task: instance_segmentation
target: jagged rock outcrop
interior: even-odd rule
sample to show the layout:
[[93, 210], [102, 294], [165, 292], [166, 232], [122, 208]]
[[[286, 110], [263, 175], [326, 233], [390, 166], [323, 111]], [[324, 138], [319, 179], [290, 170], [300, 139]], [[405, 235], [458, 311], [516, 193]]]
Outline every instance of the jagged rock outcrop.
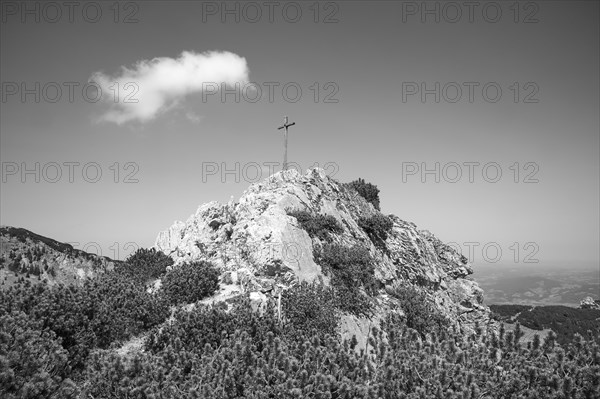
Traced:
[[[396, 309], [393, 298], [385, 293], [385, 288], [400, 285], [409, 285], [422, 287], [441, 312], [462, 329], [472, 329], [476, 321], [483, 327], [490, 321], [490, 311], [483, 303], [483, 292], [474, 281], [469, 279], [472, 269], [466, 258], [439, 240], [428, 231], [420, 230], [413, 224], [392, 215], [393, 227], [383, 246], [375, 246], [367, 234], [358, 224], [359, 218], [371, 216], [378, 211], [355, 191], [330, 178], [320, 169], [311, 169], [304, 176], [293, 170], [276, 173], [265, 180], [251, 185], [243, 194], [238, 202], [231, 200], [225, 204], [211, 202], [203, 205], [185, 222], [176, 222], [167, 230], [159, 233], [154, 247], [171, 256], [175, 262], [174, 267], [183, 262], [199, 260], [211, 261], [222, 270], [224, 282], [238, 285], [240, 292], [259, 293], [264, 296], [273, 295], [301, 280], [320, 279], [326, 283], [330, 281], [313, 258], [313, 249], [316, 244], [321, 244], [318, 238], [312, 238], [300, 226], [295, 218], [287, 214], [288, 209], [303, 210], [333, 216], [343, 227], [343, 232], [334, 235], [333, 242], [350, 247], [358, 243], [366, 246], [376, 261], [375, 276], [380, 285], [380, 294], [377, 299], [379, 314]], [[349, 316], [343, 320], [348, 329], [364, 330], [365, 321]]]
[[600, 300], [594, 300], [592, 297], [588, 296], [583, 299], [580, 303], [580, 308], [583, 309], [600, 309]]

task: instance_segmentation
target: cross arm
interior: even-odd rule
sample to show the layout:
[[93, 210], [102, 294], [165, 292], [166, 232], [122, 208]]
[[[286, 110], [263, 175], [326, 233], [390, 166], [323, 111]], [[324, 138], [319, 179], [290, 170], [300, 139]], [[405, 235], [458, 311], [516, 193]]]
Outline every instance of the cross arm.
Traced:
[[288, 128], [295, 125], [295, 122], [291, 122], [293, 123], [285, 124], [282, 126], [278, 127], [278, 130], [280, 130], [284, 128]]

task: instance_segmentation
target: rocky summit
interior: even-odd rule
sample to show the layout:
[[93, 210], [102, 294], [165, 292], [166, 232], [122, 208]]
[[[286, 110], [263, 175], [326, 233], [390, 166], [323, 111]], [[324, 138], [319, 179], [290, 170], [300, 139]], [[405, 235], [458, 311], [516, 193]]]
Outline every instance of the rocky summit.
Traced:
[[242, 293], [249, 293], [252, 300], [264, 301], [269, 297], [277, 297], [280, 292], [302, 280], [311, 281], [318, 279], [328, 284], [330, 280], [312, 255], [316, 246], [324, 244], [319, 237], [312, 237], [301, 226], [295, 217], [288, 214], [291, 210], [304, 210], [315, 214], [332, 216], [342, 225], [341, 232], [332, 236], [332, 242], [349, 248], [357, 244], [367, 247], [375, 263], [375, 276], [379, 289], [375, 298], [377, 311], [374, 318], [370, 320], [349, 315], [342, 317], [342, 332], [360, 335], [369, 331], [369, 324], [378, 320], [388, 311], [402, 312], [388, 291], [399, 286], [411, 286], [422, 290], [443, 315], [462, 331], [472, 330], [477, 322], [482, 328], [490, 324], [490, 311], [483, 303], [483, 290], [469, 277], [473, 272], [467, 259], [426, 230], [419, 230], [413, 223], [405, 221], [394, 215], [387, 216], [394, 224], [384, 241], [375, 244], [359, 224], [359, 219], [375, 215], [380, 212], [353, 189], [327, 176], [322, 169], [314, 168], [303, 175], [295, 170], [278, 172], [263, 181], [251, 185], [242, 195], [238, 202], [231, 200], [227, 204], [212, 202], [202, 205], [184, 222], [178, 221], [157, 236], [155, 247], [173, 258], [175, 267], [184, 262], [197, 261], [210, 261], [222, 270], [221, 291], [212, 300], [223, 300]]

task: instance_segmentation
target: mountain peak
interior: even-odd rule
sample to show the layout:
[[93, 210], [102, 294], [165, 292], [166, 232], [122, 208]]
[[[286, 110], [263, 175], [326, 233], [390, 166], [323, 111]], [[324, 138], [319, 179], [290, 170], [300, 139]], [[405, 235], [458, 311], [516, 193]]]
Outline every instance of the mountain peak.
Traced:
[[251, 184], [244, 194], [251, 192], [258, 192], [264, 190], [270, 190], [274, 191], [281, 188], [287, 188], [291, 186], [304, 186], [313, 185], [319, 187], [326, 186], [339, 185], [339, 183], [329, 177], [324, 169], [316, 167], [314, 168], [309, 168], [304, 175], [294, 169], [291, 169], [279, 171], [271, 175], [262, 181]]
[[[438, 239], [428, 231], [418, 230], [414, 223], [407, 222], [394, 215], [383, 215], [354, 189], [331, 178], [321, 168], [313, 168], [302, 174], [295, 170], [280, 171], [259, 182], [250, 185], [236, 203], [232, 200], [225, 204], [214, 201], [203, 205], [185, 222], [178, 222], [158, 235], [154, 246], [173, 258], [176, 266], [184, 262], [209, 261], [221, 269], [224, 281], [232, 283], [240, 293], [247, 292], [264, 299], [269, 295], [273, 296], [300, 281], [320, 280], [329, 285], [332, 274], [315, 260], [315, 252], [328, 245], [334, 245], [344, 249], [363, 248], [373, 261], [375, 279], [378, 293], [374, 299], [383, 313], [389, 298], [386, 292], [396, 287], [415, 287], [426, 292], [431, 301], [445, 316], [464, 328], [472, 328], [476, 320], [481, 324], [489, 323], [489, 309], [483, 305], [483, 292], [468, 276], [473, 271], [466, 258]], [[334, 233], [325, 235], [315, 234], [300, 220], [296, 212], [301, 212], [302, 217], [317, 221], [324, 220], [339, 226]], [[390, 227], [383, 237], [375, 236], [368, 225], [370, 220]]]

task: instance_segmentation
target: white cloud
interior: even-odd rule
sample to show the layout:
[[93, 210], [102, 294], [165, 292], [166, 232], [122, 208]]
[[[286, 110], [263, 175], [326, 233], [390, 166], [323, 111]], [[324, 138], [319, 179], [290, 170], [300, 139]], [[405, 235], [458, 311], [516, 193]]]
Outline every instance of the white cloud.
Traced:
[[138, 61], [131, 69], [122, 65], [120, 75], [110, 76], [98, 71], [93, 74], [89, 81], [96, 82], [102, 91], [102, 100], [111, 104], [109, 109], [101, 116], [100, 120], [122, 124], [132, 121], [146, 122], [155, 118], [158, 114], [163, 113], [174, 107], [187, 95], [201, 92], [210, 83], [209, 88], [217, 84], [220, 88], [223, 83], [229, 87], [233, 87], [239, 82], [241, 86], [248, 82], [248, 66], [245, 58], [230, 52], [215, 51], [200, 53], [184, 51], [177, 59], [164, 57]]

